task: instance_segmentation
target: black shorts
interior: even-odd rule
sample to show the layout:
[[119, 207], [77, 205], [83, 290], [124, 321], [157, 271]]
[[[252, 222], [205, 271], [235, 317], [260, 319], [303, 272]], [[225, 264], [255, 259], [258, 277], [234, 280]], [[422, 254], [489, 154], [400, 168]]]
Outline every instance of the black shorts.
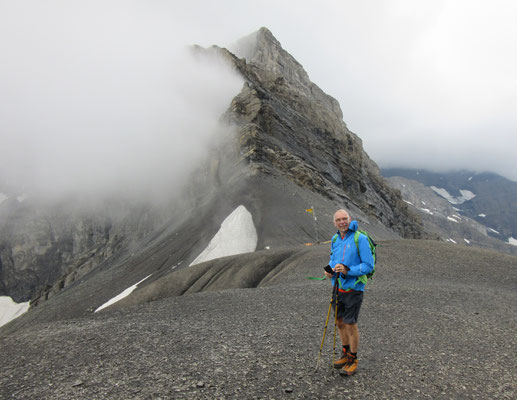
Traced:
[[[342, 320], [345, 324], [353, 324], [357, 323], [358, 317], [362, 302], [363, 296], [363, 291], [351, 290], [353, 291], [342, 293], [344, 292], [338, 292], [338, 299], [337, 318]], [[335, 298], [334, 296], [333, 307], [335, 307]]]

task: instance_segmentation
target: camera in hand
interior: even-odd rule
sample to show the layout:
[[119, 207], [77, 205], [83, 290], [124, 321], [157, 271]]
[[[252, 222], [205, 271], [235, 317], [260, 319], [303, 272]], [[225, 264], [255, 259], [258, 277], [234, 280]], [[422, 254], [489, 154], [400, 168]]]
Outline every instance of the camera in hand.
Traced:
[[332, 274], [334, 274], [334, 271], [330, 265], [328, 265], [324, 267], [324, 270], [329, 273]]

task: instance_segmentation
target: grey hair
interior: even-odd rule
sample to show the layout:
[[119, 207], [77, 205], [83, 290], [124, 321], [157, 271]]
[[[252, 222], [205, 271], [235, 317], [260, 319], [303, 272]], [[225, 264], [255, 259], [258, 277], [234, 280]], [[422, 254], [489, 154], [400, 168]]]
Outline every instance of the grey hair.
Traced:
[[350, 214], [344, 209], [338, 209], [334, 214], [333, 219], [335, 222], [337, 213], [341, 212], [345, 212], [349, 218], [350, 220]]

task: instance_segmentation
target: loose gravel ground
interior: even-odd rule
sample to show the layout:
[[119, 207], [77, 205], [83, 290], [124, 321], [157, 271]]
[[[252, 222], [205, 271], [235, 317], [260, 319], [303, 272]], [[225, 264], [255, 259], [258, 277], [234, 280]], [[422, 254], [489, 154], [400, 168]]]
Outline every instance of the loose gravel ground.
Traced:
[[358, 373], [351, 377], [342, 377], [332, 368], [333, 320], [330, 324], [319, 367], [316, 363], [330, 296], [329, 282], [304, 279], [311, 269], [305, 265], [301, 269], [302, 279], [293, 279], [274, 286], [198, 293], [161, 300], [124, 309], [94, 314], [88, 317], [33, 325], [1, 338], [0, 397], [6, 399], [331, 399], [339, 398], [368, 399], [413, 399], [417, 398], [448, 399], [517, 399], [517, 363], [515, 358], [517, 317], [516, 258], [490, 252], [458, 253], [454, 247], [440, 247], [408, 241], [382, 243], [382, 257], [374, 281], [369, 283], [360, 317], [361, 340]]

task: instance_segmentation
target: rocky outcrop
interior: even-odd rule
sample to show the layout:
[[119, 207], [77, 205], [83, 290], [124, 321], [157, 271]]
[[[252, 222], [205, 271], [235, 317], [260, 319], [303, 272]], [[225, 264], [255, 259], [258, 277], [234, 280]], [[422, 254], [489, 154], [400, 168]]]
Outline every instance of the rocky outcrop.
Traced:
[[116, 203], [116, 211], [108, 206], [96, 209], [78, 207], [75, 201], [62, 203], [58, 205], [36, 204], [27, 199], [22, 203], [15, 201], [0, 208], [0, 281], [2, 285], [0, 295], [9, 295], [17, 302], [31, 300], [32, 306], [51, 297], [65, 287], [69, 286], [105, 262], [114, 262], [120, 256], [123, 249], [127, 251], [134, 242], [154, 231], [157, 216], [152, 216], [149, 211], [138, 208], [122, 210], [122, 203]]
[[242, 152], [252, 168], [265, 173], [282, 175], [299, 185], [345, 205], [352, 204], [378, 220], [404, 237], [422, 237], [423, 232], [419, 217], [410, 211], [401, 200], [399, 193], [388, 186], [383, 179], [377, 166], [364, 151], [360, 138], [349, 130], [342, 119], [343, 115], [337, 101], [311, 82], [303, 67], [287, 52], [266, 28], [261, 29], [235, 46], [244, 58], [239, 58], [223, 48], [218, 50], [233, 63], [246, 80], [246, 85], [233, 101], [226, 117], [240, 127], [239, 136]]
[[[133, 266], [140, 265], [148, 273], [195, 258], [206, 246], [224, 218], [242, 204], [252, 213], [258, 236], [257, 249], [278, 247], [319, 241], [332, 235], [332, 214], [337, 208], [346, 207], [365, 229], [375, 233], [377, 238], [422, 237], [424, 233], [418, 215], [412, 212], [402, 200], [399, 192], [386, 185], [376, 165], [363, 150], [360, 138], [349, 130], [343, 120], [338, 102], [311, 82], [303, 68], [280, 44], [267, 29], [262, 28], [238, 45], [237, 55], [226, 49], [215, 47], [207, 49], [195, 47], [194, 51], [202, 54], [213, 53], [225, 60], [243, 76], [245, 83], [241, 91], [236, 95], [222, 119], [226, 124], [226, 129], [213, 145], [211, 154], [193, 175], [181, 199], [170, 200], [166, 207], [158, 208], [150, 204], [129, 204], [121, 200], [113, 200], [100, 206], [83, 209], [73, 201], [42, 207], [29, 199], [13, 209], [2, 207], [4, 214], [0, 218], [0, 290], [18, 301], [32, 299], [34, 306], [102, 270], [117, 268], [132, 270]], [[168, 250], [159, 263], [153, 257], [144, 261], [132, 261], [149, 249], [160, 251], [163, 245]], [[319, 217], [317, 221], [304, 211], [313, 206]], [[113, 284], [111, 291], [123, 284], [118, 282]], [[197, 221], [202, 215], [203, 223]]]

